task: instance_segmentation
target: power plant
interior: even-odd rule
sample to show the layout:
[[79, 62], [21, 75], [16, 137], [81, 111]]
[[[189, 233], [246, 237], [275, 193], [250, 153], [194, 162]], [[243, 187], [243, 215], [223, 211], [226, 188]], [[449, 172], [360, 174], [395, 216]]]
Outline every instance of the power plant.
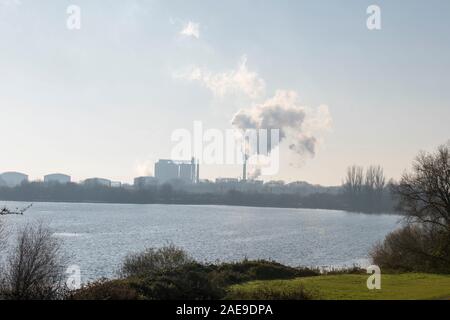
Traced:
[[[146, 189], [155, 187], [167, 183], [183, 185], [196, 184], [195, 190], [199, 190], [205, 187], [205, 192], [210, 191], [211, 186], [204, 187], [212, 182], [205, 180], [204, 183], [200, 181], [200, 164], [198, 159], [192, 157], [191, 160], [182, 160], [160, 159], [154, 165], [154, 176], [141, 176], [135, 177], [132, 185], [117, 182], [102, 178], [88, 178], [79, 183], [88, 186], [98, 186], [124, 188]], [[247, 166], [249, 159], [248, 154], [244, 154], [243, 158], [242, 175], [241, 179], [237, 178], [217, 178], [216, 182], [220, 185], [220, 189], [227, 190], [230, 186], [245, 183], [250, 185], [254, 185], [260, 182], [249, 176]], [[29, 181], [27, 175], [16, 172], [7, 172], [0, 175], [0, 187], [15, 187]], [[45, 175], [43, 181], [45, 184], [67, 184], [72, 182], [71, 176], [65, 174], [55, 173]]]
[[188, 183], [199, 183], [199, 161], [192, 157], [191, 161], [180, 161], [164, 159], [159, 160], [155, 165], [155, 177], [160, 184], [168, 182], [172, 180], [181, 180]]

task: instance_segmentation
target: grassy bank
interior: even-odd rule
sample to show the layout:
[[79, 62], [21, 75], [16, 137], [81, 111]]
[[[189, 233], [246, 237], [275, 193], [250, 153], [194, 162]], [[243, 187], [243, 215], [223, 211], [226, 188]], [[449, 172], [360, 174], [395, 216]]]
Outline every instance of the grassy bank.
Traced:
[[413, 300], [436, 299], [450, 299], [450, 275], [441, 275], [414, 273], [408, 273], [406, 274], [390, 274], [382, 275], [382, 286], [381, 290], [368, 290], [366, 284], [368, 275], [352, 274], [329, 275], [313, 277], [299, 278], [287, 280], [254, 281], [236, 285], [230, 287], [228, 293], [228, 299], [252, 299], [264, 292], [268, 292], [272, 295], [283, 297], [288, 296], [297, 291], [301, 288], [310, 295], [312, 299], [347, 300], [384, 300], [409, 299]]
[[406, 300], [450, 299], [450, 275], [425, 273], [382, 273], [381, 278], [381, 290], [371, 290], [367, 289], [367, 281], [370, 275], [364, 270], [357, 267], [330, 271], [325, 275], [314, 269], [289, 267], [273, 261], [256, 260], [258, 261], [244, 260], [231, 263], [205, 264], [197, 262], [181, 249], [171, 246], [158, 249], [149, 249], [141, 253], [128, 256], [124, 261], [118, 279], [94, 283], [72, 293], [71, 299], [103, 300], [107, 299], [120, 300], [128, 299], [161, 300], [218, 300], [222, 299], [237, 300], [391, 300], [399, 299]]

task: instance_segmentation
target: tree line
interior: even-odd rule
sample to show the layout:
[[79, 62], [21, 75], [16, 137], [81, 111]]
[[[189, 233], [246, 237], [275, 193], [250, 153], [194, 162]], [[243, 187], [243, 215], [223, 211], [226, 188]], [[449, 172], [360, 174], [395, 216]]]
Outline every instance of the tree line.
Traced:
[[[48, 184], [40, 182], [23, 183], [22, 185], [12, 188], [0, 187], [0, 201], [53, 202], [123, 203], [144, 204], [175, 204], [198, 205], [223, 205], [292, 208], [304, 208], [342, 210], [364, 212], [393, 212], [393, 205], [388, 188], [380, 189], [378, 182], [371, 188], [367, 185], [359, 186], [359, 169], [355, 171], [352, 166], [352, 171], [358, 174], [349, 176], [349, 183], [344, 184], [339, 193], [322, 192], [310, 194], [293, 193], [280, 194], [265, 192], [244, 192], [236, 190], [230, 190], [226, 192], [191, 193], [187, 191], [178, 189], [169, 184], [165, 184], [145, 189], [113, 188], [102, 186], [90, 186], [72, 183], [66, 184]], [[379, 177], [373, 179], [378, 181]]]
[[379, 165], [371, 165], [366, 170], [361, 166], [354, 165], [348, 168], [342, 186], [342, 190], [345, 201], [349, 206], [348, 210], [354, 211], [375, 212], [392, 211], [393, 200], [392, 197], [392, 188], [395, 184], [392, 180], [387, 183], [383, 168]]

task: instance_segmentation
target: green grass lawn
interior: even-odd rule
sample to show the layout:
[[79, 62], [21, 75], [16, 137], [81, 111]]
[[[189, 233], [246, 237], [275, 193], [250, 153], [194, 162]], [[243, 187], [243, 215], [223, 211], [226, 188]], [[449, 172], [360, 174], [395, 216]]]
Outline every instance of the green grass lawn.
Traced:
[[230, 299], [239, 298], [244, 298], [253, 291], [267, 290], [273, 292], [278, 292], [282, 293], [293, 292], [299, 288], [303, 287], [306, 291], [311, 293], [314, 299], [349, 300], [371, 300], [380, 299], [385, 300], [400, 299], [404, 300], [409, 299], [417, 300], [432, 299], [450, 299], [450, 275], [438, 275], [430, 274], [411, 273], [407, 274], [388, 274], [382, 275], [381, 282], [381, 290], [368, 290], [366, 284], [369, 275], [361, 275], [347, 274], [300, 278], [288, 280], [255, 281], [230, 287], [229, 292]]

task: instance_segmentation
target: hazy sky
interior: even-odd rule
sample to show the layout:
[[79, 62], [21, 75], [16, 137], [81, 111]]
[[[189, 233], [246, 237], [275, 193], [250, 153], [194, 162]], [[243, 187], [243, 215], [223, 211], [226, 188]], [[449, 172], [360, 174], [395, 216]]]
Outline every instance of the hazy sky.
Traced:
[[[23, 171], [35, 179], [52, 172], [69, 173], [77, 180], [95, 176], [130, 182], [134, 176], [153, 171], [153, 162], [159, 158], [169, 158], [174, 145], [170, 136], [175, 129], [184, 128], [192, 130], [194, 120], [201, 120], [205, 128], [228, 129], [235, 112], [263, 103], [281, 92], [298, 95], [298, 104], [312, 108], [327, 105], [331, 120], [319, 131], [316, 155], [299, 158], [282, 153], [283, 166], [279, 175], [268, 179], [302, 180], [329, 185], [339, 184], [347, 166], [355, 163], [360, 165], [381, 164], [389, 177], [397, 178], [421, 149], [430, 150], [450, 139], [450, 1], [298, 1], [217, 0], [203, 1], [103, 1], [89, 0], [55, 1], [0, 0], [0, 171]], [[241, 175], [241, 168], [231, 166], [201, 166], [201, 178], [210, 178]], [[381, 6], [382, 30], [370, 32], [366, 26], [366, 9], [371, 3]], [[66, 27], [67, 7], [72, 4], [81, 7], [81, 30], [71, 30]]]

